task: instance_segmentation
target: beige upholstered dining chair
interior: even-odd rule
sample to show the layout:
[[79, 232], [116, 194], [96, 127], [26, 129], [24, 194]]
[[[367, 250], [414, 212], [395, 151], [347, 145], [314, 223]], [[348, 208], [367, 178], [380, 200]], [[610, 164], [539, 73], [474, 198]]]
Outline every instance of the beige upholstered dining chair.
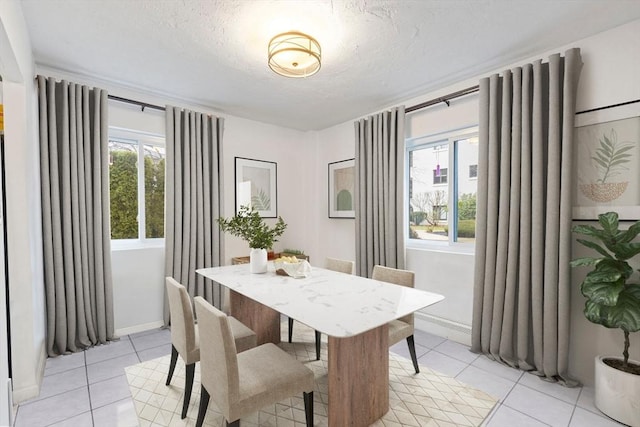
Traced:
[[[195, 363], [200, 360], [200, 349], [199, 330], [194, 320], [191, 301], [186, 288], [171, 277], [166, 277], [166, 286], [171, 318], [171, 335], [172, 347], [171, 360], [166, 385], [170, 384], [176, 365], [178, 354], [181, 356], [186, 366], [185, 392], [181, 417], [184, 419], [186, 416], [193, 384], [195, 369]], [[254, 332], [236, 319], [230, 318], [230, 323], [236, 349], [240, 352], [255, 347], [258, 341]]]
[[[414, 316], [413, 313], [393, 321], [389, 323], [389, 347], [399, 342], [404, 338], [406, 339], [416, 374], [419, 373], [419, 367], [416, 356], [414, 338]], [[377, 280], [413, 288], [415, 279], [412, 271], [397, 269], [376, 265], [373, 270], [371, 279]]]
[[213, 398], [214, 402], [225, 418], [227, 427], [240, 427], [240, 418], [257, 411], [261, 408], [302, 392], [305, 406], [306, 423], [307, 427], [313, 426], [313, 399], [314, 373], [291, 356], [272, 343], [267, 343], [237, 354], [228, 316], [217, 309], [200, 297], [195, 297], [195, 306], [201, 332], [209, 338], [202, 341], [200, 366], [201, 372], [201, 397], [196, 425], [202, 427], [210, 398]]
[[[353, 274], [355, 266], [355, 261], [343, 260], [327, 257], [325, 263], [325, 268], [329, 270], [340, 272], [347, 274]], [[319, 331], [315, 331], [316, 360], [320, 360], [321, 340], [321, 335]], [[288, 320], [288, 342], [291, 343], [292, 341], [293, 327], [294, 319], [290, 318]]]

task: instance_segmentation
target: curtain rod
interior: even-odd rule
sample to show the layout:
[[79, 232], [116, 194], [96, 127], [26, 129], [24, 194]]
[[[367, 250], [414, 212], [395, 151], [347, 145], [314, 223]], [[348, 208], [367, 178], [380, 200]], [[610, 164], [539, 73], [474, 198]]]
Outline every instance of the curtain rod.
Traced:
[[617, 107], [631, 104], [640, 102], [640, 98], [635, 100], [629, 101], [621, 103], [590, 109], [577, 112], [576, 111], [576, 115], [581, 114], [602, 110]]
[[408, 107], [405, 109], [405, 113], [409, 113], [431, 106], [436, 105], [440, 103], [444, 103], [448, 106], [450, 105], [449, 101], [453, 99], [472, 94], [479, 91], [479, 86], [477, 85], [455, 92], [451, 93], [447, 95], [424, 102], [413, 106]]
[[113, 95], [108, 95], [108, 98], [119, 102], [127, 103], [140, 106], [142, 111], [146, 108], [157, 109], [155, 110], [166, 111], [165, 107], [159, 106], [152, 104], [147, 103], [126, 98]]

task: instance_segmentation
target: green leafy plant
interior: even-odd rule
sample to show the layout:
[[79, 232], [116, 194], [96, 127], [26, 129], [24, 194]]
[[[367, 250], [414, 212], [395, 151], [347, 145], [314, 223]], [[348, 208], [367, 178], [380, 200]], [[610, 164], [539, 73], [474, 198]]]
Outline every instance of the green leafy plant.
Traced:
[[611, 178], [620, 174], [622, 170], [627, 170], [624, 164], [630, 162], [631, 154], [627, 152], [633, 148], [634, 144], [630, 142], [618, 142], [617, 138], [617, 134], [613, 128], [608, 136], [603, 133], [599, 146], [595, 151], [595, 155], [591, 157], [602, 176], [597, 182], [602, 184], [606, 183], [608, 178]]
[[589, 321], [610, 328], [620, 328], [624, 333], [623, 363], [619, 369], [636, 373], [637, 368], [633, 368], [628, 362], [629, 334], [640, 330], [640, 284], [629, 282], [634, 271], [627, 261], [640, 253], [640, 242], [632, 242], [640, 233], [640, 220], [625, 230], [620, 230], [618, 214], [612, 211], [598, 216], [600, 228], [590, 225], [577, 225], [572, 228], [575, 233], [587, 236], [592, 240], [576, 239], [579, 243], [595, 251], [602, 256], [577, 258], [571, 262], [571, 267], [584, 266], [596, 267], [587, 274], [581, 285], [581, 292], [587, 299], [583, 313]]
[[253, 208], [245, 206], [241, 206], [240, 210], [236, 216], [228, 219], [218, 217], [217, 221], [222, 231], [227, 232], [248, 242], [250, 247], [256, 249], [271, 249], [279, 236], [282, 235], [287, 225], [280, 216], [274, 227], [269, 227], [260, 216], [259, 212]]

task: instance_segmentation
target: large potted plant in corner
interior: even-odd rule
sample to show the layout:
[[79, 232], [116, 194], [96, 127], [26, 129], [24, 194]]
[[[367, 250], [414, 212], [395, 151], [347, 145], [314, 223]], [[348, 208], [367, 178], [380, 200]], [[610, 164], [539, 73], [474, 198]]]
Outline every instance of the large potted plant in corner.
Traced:
[[640, 253], [640, 242], [632, 242], [640, 233], [640, 221], [633, 224], [626, 230], [620, 230], [618, 215], [615, 211], [599, 215], [598, 221], [601, 228], [590, 225], [577, 225], [572, 228], [575, 233], [587, 236], [591, 240], [577, 239], [579, 243], [596, 251], [601, 256], [579, 258], [571, 262], [572, 267], [583, 266], [595, 267], [586, 276], [581, 285], [581, 292], [586, 298], [584, 313], [589, 321], [610, 328], [620, 328], [624, 335], [623, 357], [601, 356], [596, 357], [595, 378], [595, 404], [603, 413], [616, 420], [632, 426], [640, 426], [640, 362], [629, 359], [629, 334], [640, 330], [640, 284], [632, 282], [633, 270], [628, 261]]
[[279, 217], [274, 227], [269, 227], [260, 216], [259, 212], [252, 208], [242, 205], [237, 215], [229, 219], [219, 218], [217, 220], [220, 227], [223, 232], [227, 232], [248, 242], [251, 249], [250, 254], [250, 269], [251, 273], [265, 273], [267, 269], [267, 250], [272, 248], [278, 237], [282, 235], [287, 226], [281, 217]]

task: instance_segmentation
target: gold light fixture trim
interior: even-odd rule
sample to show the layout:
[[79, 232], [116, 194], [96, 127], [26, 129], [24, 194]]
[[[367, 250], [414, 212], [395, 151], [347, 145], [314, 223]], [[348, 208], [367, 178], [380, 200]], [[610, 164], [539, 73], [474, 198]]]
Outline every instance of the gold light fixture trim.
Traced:
[[268, 56], [268, 63], [270, 68], [276, 73], [285, 77], [300, 78], [312, 76], [320, 70], [321, 66], [321, 50], [320, 45], [317, 40], [306, 34], [299, 32], [286, 32], [275, 36], [269, 41]]

